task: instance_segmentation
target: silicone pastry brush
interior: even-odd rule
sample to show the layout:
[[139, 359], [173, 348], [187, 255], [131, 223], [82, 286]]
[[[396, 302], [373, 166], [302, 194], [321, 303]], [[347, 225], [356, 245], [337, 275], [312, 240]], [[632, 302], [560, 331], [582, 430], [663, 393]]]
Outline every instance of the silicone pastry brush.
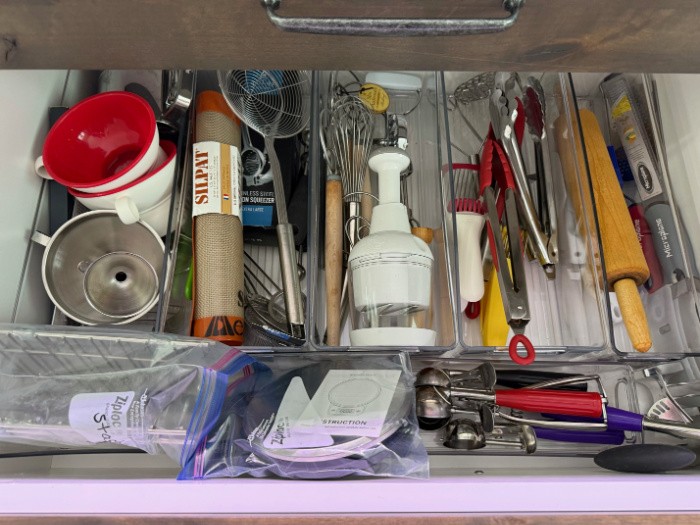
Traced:
[[468, 198], [458, 198], [453, 202], [456, 216], [456, 234], [459, 253], [458, 267], [459, 271], [460, 293], [463, 300], [470, 302], [480, 301], [484, 294], [484, 285], [480, 245], [481, 233], [485, 222], [483, 205], [479, 200]]
[[645, 282], [649, 277], [649, 270], [645, 260], [613, 166], [597, 119], [591, 111], [582, 109], [579, 113], [594, 196], [598, 214], [602, 246], [608, 283], [616, 293], [623, 319], [629, 336], [635, 349], [640, 352], [646, 352], [651, 348], [652, 342], [646, 316], [637, 287]]

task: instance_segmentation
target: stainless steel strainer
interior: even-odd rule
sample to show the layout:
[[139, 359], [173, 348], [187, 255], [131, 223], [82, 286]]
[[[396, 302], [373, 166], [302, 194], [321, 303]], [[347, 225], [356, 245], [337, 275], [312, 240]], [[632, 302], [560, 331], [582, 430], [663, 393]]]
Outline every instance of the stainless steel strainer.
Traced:
[[249, 126], [264, 136], [274, 138], [283, 138], [293, 136], [300, 132], [309, 121], [311, 80], [308, 71], [280, 70], [233, 70], [219, 72], [219, 79], [222, 92], [235, 113]]
[[293, 227], [288, 221], [286, 199], [279, 160], [274, 149], [274, 139], [288, 137], [295, 135], [304, 129], [309, 121], [311, 80], [309, 71], [265, 70], [231, 70], [217, 72], [222, 93], [236, 115], [248, 126], [264, 136], [272, 172], [277, 216], [277, 233], [288, 323], [291, 335], [303, 339], [305, 335], [304, 323], [305, 317], [300, 284], [296, 269], [294, 253], [295, 249]]

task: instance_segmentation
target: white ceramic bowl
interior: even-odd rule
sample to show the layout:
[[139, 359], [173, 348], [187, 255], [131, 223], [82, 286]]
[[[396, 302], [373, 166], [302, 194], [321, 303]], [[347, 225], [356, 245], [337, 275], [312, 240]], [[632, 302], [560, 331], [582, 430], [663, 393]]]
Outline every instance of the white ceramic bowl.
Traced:
[[159, 152], [160, 150], [159, 161], [156, 167], [144, 175], [129, 183], [114, 189], [97, 193], [87, 193], [69, 188], [69, 193], [90, 210], [116, 210], [116, 201], [121, 198], [129, 198], [138, 210], [146, 210], [151, 208], [171, 194], [176, 168], [176, 158], [177, 146], [172, 142], [164, 140], [160, 142]]

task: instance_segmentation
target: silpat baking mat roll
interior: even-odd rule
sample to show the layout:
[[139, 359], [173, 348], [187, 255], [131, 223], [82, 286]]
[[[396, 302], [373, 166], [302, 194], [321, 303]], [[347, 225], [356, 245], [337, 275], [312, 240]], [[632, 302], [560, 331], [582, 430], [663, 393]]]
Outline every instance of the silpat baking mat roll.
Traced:
[[[192, 335], [217, 340], [233, 346], [242, 344], [244, 331], [244, 293], [243, 234], [241, 219], [234, 215], [212, 213], [195, 217], [193, 223], [194, 297]], [[209, 141], [232, 145], [240, 150], [241, 142], [239, 123], [220, 93], [206, 90], [197, 97], [195, 139], [197, 143]], [[196, 200], [197, 167], [195, 158], [195, 198]]]

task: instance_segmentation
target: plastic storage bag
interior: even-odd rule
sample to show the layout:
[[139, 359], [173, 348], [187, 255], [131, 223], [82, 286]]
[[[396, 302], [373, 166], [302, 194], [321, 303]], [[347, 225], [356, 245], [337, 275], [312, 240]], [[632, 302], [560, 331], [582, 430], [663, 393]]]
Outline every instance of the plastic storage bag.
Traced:
[[[0, 441], [46, 447], [96, 447], [111, 448], [115, 445], [134, 447], [152, 454], [164, 453], [183, 465], [218, 419], [227, 393], [243, 378], [253, 373], [257, 366], [254, 358], [223, 345], [213, 345], [204, 353], [192, 339], [192, 345], [164, 343], [160, 346], [118, 344], [118, 340], [86, 340], [84, 347], [57, 345], [48, 352], [34, 341], [31, 347], [23, 347], [21, 336], [17, 336], [10, 347], [5, 339], [0, 362]], [[114, 347], [105, 349], [112, 342]]]
[[324, 479], [357, 476], [428, 477], [427, 453], [419, 436], [414, 404], [413, 377], [405, 354], [325, 354], [258, 356], [268, 369], [241, 380], [226, 399], [220, 420], [180, 473], [179, 479], [199, 479], [248, 475], [256, 477], [276, 476], [295, 479]]

